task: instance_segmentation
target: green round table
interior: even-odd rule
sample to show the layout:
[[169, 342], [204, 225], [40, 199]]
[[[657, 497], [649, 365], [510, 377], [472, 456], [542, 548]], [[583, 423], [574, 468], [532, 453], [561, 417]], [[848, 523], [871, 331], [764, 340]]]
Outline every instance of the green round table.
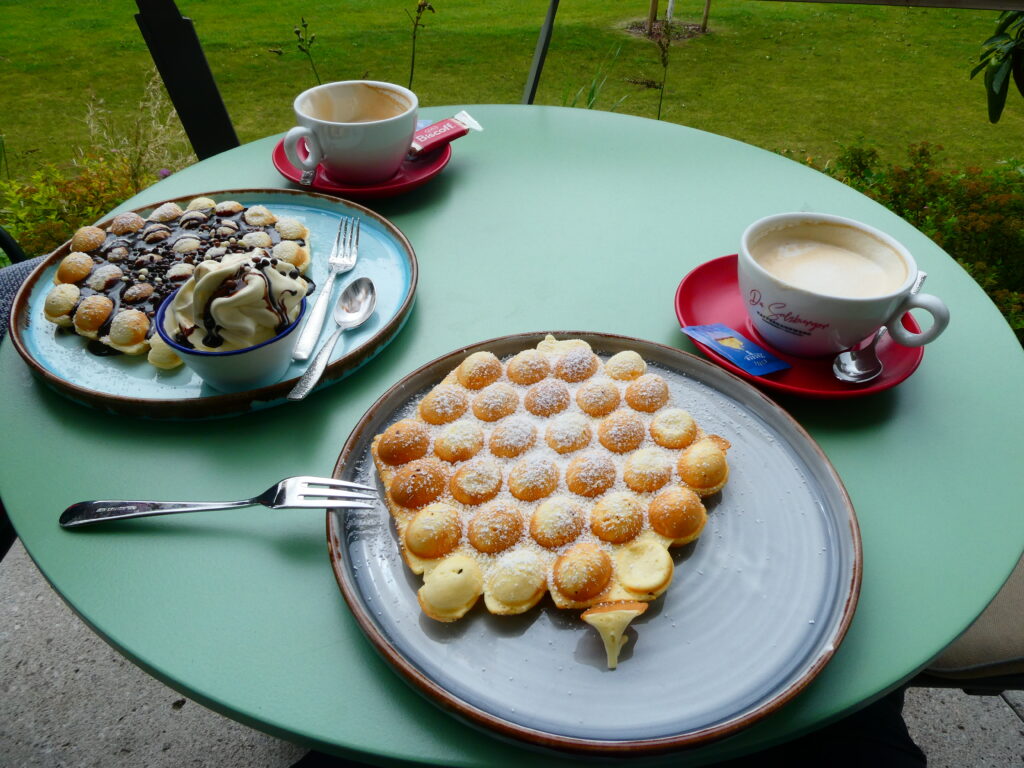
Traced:
[[[409, 236], [421, 265], [417, 302], [405, 328], [378, 357], [352, 376], [300, 402], [225, 420], [165, 423], [115, 417], [69, 401], [35, 379], [7, 340], [0, 351], [0, 415], [7, 438], [0, 443], [0, 492], [24, 545], [47, 579], [89, 625], [128, 658], [169, 685], [238, 721], [321, 750], [383, 763], [394, 759], [479, 767], [528, 759], [538, 766], [565, 762], [558, 756], [529, 752], [458, 722], [418, 695], [379, 658], [348, 613], [328, 561], [323, 514], [253, 509], [174, 518], [176, 525], [68, 532], [57, 527], [58, 514], [73, 501], [101, 498], [246, 498], [286, 475], [330, 475], [343, 441], [366, 408], [392, 383], [440, 354], [485, 338], [544, 329], [584, 329], [636, 336], [694, 352], [673, 315], [673, 294], [682, 276], [704, 261], [736, 251], [743, 227], [763, 215], [793, 209], [831, 212], [868, 222], [906, 243], [953, 314], [949, 330], [927, 350], [921, 368], [899, 387], [867, 398], [839, 402], [786, 399], [780, 401], [821, 445], [844, 480], [859, 516], [865, 565], [859, 606], [844, 643], [818, 678], [792, 702], [739, 735], [672, 760], [700, 764], [759, 750], [822, 726], [869, 703], [925, 666], [981, 612], [1017, 562], [1024, 539], [1020, 458], [1024, 453], [1024, 354], [993, 304], [953, 260], [908, 224], [858, 193], [802, 165], [744, 144], [672, 124], [601, 112], [547, 107], [469, 106], [486, 131], [456, 141], [452, 162], [436, 180], [404, 196], [369, 203]], [[174, 175], [123, 204], [124, 209], [209, 190], [289, 186], [271, 165], [272, 137], [218, 155]], [[438, 120], [458, 109], [426, 108], [424, 116]]]

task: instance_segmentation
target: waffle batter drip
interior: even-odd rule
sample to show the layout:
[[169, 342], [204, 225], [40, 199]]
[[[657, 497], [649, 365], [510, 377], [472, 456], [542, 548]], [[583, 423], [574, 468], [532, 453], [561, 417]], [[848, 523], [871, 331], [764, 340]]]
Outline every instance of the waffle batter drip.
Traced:
[[581, 618], [600, 632], [610, 668], [616, 668], [628, 624], [669, 588], [675, 568], [669, 549], [698, 539], [708, 518], [702, 499], [721, 491], [728, 479], [727, 439], [705, 433], [688, 412], [672, 403], [668, 384], [634, 351], [624, 351], [602, 361], [582, 339], [558, 340], [549, 335], [536, 346], [503, 361], [488, 351], [472, 353], [418, 401], [413, 414], [394, 423], [373, 439], [372, 453], [407, 566], [424, 580], [417, 597], [424, 614], [443, 623], [460, 619], [482, 598], [491, 614], [512, 615], [529, 611], [548, 593], [558, 608], [583, 610]]

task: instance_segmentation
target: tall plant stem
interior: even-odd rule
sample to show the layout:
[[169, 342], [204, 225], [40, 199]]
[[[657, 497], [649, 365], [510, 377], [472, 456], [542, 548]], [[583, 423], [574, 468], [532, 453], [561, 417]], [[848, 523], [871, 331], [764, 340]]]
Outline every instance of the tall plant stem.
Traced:
[[11, 177], [6, 148], [5, 137], [0, 133], [0, 168], [5, 169], [7, 178], [9, 181]]
[[323, 84], [311, 53], [311, 49], [316, 40], [316, 34], [309, 34], [308, 23], [304, 17], [300, 17], [301, 21], [299, 26], [295, 27], [293, 31], [297, 38], [297, 49], [306, 56], [310, 64], [313, 73], [318, 85]]
[[410, 69], [408, 88], [412, 90], [415, 66], [418, 29], [423, 26], [422, 17], [426, 11], [435, 12], [433, 6], [426, 0], [420, 0], [417, 4], [415, 17], [407, 11], [406, 12], [412, 22], [412, 37], [411, 46]]
[[407, 87], [411, 90], [413, 84], [415, 64], [416, 53], [417, 35], [419, 22], [418, 17], [414, 22], [412, 37], [411, 51], [410, 70], [408, 85]]
[[320, 77], [316, 65], [311, 54], [307, 49], [306, 55], [309, 60], [310, 65], [318, 85], [322, 84], [322, 81]]
[[659, 89], [659, 98], [657, 114], [657, 119], [661, 120], [662, 109], [664, 96], [667, 80], [667, 75], [670, 62], [671, 42], [671, 37], [672, 33], [670, 24], [665, 23], [655, 38], [659, 51], [660, 62], [662, 67], [662, 76]]

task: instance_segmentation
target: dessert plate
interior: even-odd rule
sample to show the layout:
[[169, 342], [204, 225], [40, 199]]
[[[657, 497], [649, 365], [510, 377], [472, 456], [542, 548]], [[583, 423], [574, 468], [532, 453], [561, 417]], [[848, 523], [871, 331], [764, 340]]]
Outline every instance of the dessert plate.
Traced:
[[[259, 389], [227, 394], [211, 388], [183, 366], [170, 371], [160, 371], [146, 361], [146, 356], [97, 356], [87, 351], [87, 339], [59, 329], [43, 317], [43, 305], [58, 264], [69, 251], [70, 243], [65, 243], [39, 265], [15, 296], [10, 325], [12, 342], [35, 374], [53, 388], [72, 399], [114, 413], [157, 419], [202, 419], [228, 416], [287, 403], [286, 395], [304, 371], [307, 363], [292, 363], [282, 381]], [[326, 281], [328, 255], [342, 216], [357, 216], [361, 223], [359, 259], [355, 269], [338, 281], [342, 283], [363, 275], [372, 278], [379, 296], [375, 313], [365, 325], [347, 335], [345, 346], [340, 344], [320, 383], [337, 381], [371, 359], [399, 332], [412, 308], [418, 277], [417, 261], [411, 245], [395, 224], [363, 206], [326, 195], [288, 190], [257, 189], [201, 192], [174, 200], [183, 205], [196, 196], [207, 196], [219, 201], [234, 199], [246, 206], [262, 204], [278, 215], [292, 216], [304, 222], [310, 231], [311, 264], [307, 274], [318, 287]], [[136, 211], [146, 217], [159, 203]], [[330, 324], [325, 324], [320, 339], [330, 335]]]
[[[448, 163], [453, 152], [449, 144], [431, 153], [417, 158], [407, 158], [394, 176], [387, 180], [376, 184], [360, 186], [343, 184], [332, 180], [324, 172], [322, 166], [318, 166], [314, 177], [308, 188], [319, 192], [351, 198], [366, 199], [390, 197], [410, 191], [424, 184], [441, 172]], [[304, 171], [295, 167], [289, 160], [285, 152], [282, 139], [276, 145], [272, 154], [272, 160], [275, 167], [286, 179], [301, 185]], [[306, 156], [304, 140], [298, 144], [301, 155]]]
[[[368, 639], [398, 672], [445, 711], [504, 736], [547, 747], [590, 754], [631, 755], [690, 747], [734, 733], [778, 709], [806, 686], [833, 656], [853, 617], [860, 586], [861, 550], [856, 515], [840, 480], [820, 448], [789, 415], [757, 389], [697, 356], [640, 339], [577, 331], [553, 332], [557, 338], [584, 338], [603, 359], [624, 349], [636, 350], [668, 381], [674, 402], [688, 409], [704, 430], [727, 437], [732, 478], [720, 496], [709, 498], [709, 521], [700, 540], [674, 552], [675, 574], [673, 586], [635, 621], [617, 670], [609, 670], [601, 639], [571, 611], [559, 611], [548, 599], [521, 616], [493, 616], [479, 604], [460, 621], [444, 625], [422, 615], [415, 593], [421, 582], [405, 566], [387, 508], [326, 514], [330, 558], [341, 592]], [[469, 353], [486, 349], [503, 358], [538, 344], [544, 332], [497, 338], [454, 351], [414, 371], [386, 392], [362, 417], [343, 446], [333, 476], [365, 483], [378, 483], [369, 446], [374, 436], [408, 413], [421, 396]]]
[[[896, 343], [887, 335], [880, 340], [876, 350], [884, 366], [883, 374], [866, 384], [853, 384], [837, 380], [832, 371], [832, 358], [800, 358], [776, 350], [759, 336], [752, 325], [740, 295], [736, 269], [737, 255], [730, 255], [714, 259], [699, 266], [686, 275], [678, 286], [675, 297], [675, 308], [678, 321], [682, 326], [703, 325], [721, 323], [737, 331], [791, 365], [789, 369], [762, 376], [751, 375], [706, 345], [694, 341], [695, 345], [718, 365], [762, 388], [805, 397], [835, 399], [859, 397], [889, 389], [904, 381], [918, 368], [924, 356], [923, 347], [909, 348]], [[908, 312], [902, 319], [903, 325], [916, 333], [921, 329]]]

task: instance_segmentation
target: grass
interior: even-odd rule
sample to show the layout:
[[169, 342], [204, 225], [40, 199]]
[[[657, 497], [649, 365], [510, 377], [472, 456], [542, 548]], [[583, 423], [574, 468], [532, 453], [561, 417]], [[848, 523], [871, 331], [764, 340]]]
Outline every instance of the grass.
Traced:
[[[982, 42], [991, 34], [996, 12], [739, 0], [717, 0], [711, 14], [709, 34], [673, 46], [662, 118], [800, 157], [833, 158], [842, 146], [866, 140], [878, 147], [884, 160], [899, 160], [910, 143], [928, 141], [944, 145], [949, 164], [987, 166], [1019, 156], [1024, 126], [1024, 100], [1012, 94], [1000, 124], [987, 123], [983, 85], [967, 78]], [[132, 0], [0, 0], [0, 127], [12, 176], [27, 176], [41, 160], [66, 161], [89, 139], [84, 120], [90, 100], [98, 99], [127, 126], [134, 121], [151, 62], [132, 15], [137, 10]], [[307, 59], [296, 50], [293, 28], [304, 16], [318, 37], [312, 52], [324, 81], [364, 76], [406, 83], [415, 0], [242, 0], [232, 3], [177, 0], [182, 12], [193, 19], [242, 142], [285, 130], [292, 124], [291, 101], [297, 92], [315, 83]], [[519, 102], [547, 0], [437, 0], [419, 33], [414, 87], [424, 105]], [[632, 86], [629, 80], [660, 80], [661, 68], [655, 44], [625, 33], [625, 24], [645, 15], [647, 2], [581, 2], [561, 5], [537, 103], [562, 105], [587, 88], [604, 64], [608, 78], [595, 106], [633, 115], [655, 116], [659, 91]], [[700, 4], [677, 7], [676, 21], [696, 21]]]

